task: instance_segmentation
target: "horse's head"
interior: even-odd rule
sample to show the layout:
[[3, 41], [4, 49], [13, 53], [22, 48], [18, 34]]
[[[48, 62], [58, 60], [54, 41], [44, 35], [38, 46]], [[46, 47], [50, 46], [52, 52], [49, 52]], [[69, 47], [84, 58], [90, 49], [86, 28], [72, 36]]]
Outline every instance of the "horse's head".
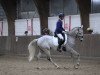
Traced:
[[79, 38], [80, 41], [83, 41], [83, 29], [84, 28], [78, 27], [76, 35], [76, 38]]
[[70, 31], [72, 36], [74, 36], [80, 40], [81, 41], [83, 41], [83, 27], [76, 27], [74, 28]]

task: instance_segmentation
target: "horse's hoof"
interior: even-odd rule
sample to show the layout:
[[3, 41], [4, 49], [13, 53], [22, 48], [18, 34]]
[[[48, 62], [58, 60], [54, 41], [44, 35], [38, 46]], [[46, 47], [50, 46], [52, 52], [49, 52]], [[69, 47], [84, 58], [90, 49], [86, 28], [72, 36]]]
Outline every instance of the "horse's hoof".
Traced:
[[75, 70], [76, 69], [80, 68], [78, 66], [74, 66]]
[[55, 68], [60, 69], [60, 67], [58, 66]]
[[64, 69], [68, 69], [68, 67], [64, 67]]
[[39, 67], [35, 68], [38, 69], [42, 69]]
[[78, 66], [80, 66], [79, 62], [77, 65]]

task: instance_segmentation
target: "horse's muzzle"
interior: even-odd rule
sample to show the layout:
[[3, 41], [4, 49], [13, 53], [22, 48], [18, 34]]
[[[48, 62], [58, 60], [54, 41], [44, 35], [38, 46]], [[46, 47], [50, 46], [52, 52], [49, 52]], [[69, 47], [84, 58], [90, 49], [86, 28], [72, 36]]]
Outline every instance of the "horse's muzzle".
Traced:
[[79, 40], [82, 42], [84, 40]]
[[81, 36], [80, 40], [82, 43], [83, 40], [83, 36]]

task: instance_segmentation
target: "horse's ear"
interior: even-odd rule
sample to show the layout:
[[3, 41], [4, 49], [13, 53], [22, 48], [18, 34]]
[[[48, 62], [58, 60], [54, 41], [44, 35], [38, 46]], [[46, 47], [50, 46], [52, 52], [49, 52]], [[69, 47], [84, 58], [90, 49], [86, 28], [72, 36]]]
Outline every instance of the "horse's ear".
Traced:
[[81, 28], [83, 28], [83, 25], [81, 25]]

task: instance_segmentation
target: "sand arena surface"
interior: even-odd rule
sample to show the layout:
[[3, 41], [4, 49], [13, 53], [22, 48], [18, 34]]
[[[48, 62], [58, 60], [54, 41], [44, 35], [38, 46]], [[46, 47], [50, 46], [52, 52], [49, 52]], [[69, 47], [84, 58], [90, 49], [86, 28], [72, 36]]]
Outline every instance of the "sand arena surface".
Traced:
[[[38, 61], [33, 61], [29, 63], [27, 57], [13, 56], [0, 56], [0, 75], [100, 75], [100, 60], [95, 60], [81, 59], [80, 65], [79, 69], [75, 69], [73, 68], [73, 64], [72, 59], [66, 58], [53, 58], [53, 60], [62, 68], [58, 69], [52, 65], [49, 61], [46, 60], [46, 58], [42, 58]], [[40, 67], [40, 69], [37, 68]], [[65, 67], [67, 68], [64, 68]]]

